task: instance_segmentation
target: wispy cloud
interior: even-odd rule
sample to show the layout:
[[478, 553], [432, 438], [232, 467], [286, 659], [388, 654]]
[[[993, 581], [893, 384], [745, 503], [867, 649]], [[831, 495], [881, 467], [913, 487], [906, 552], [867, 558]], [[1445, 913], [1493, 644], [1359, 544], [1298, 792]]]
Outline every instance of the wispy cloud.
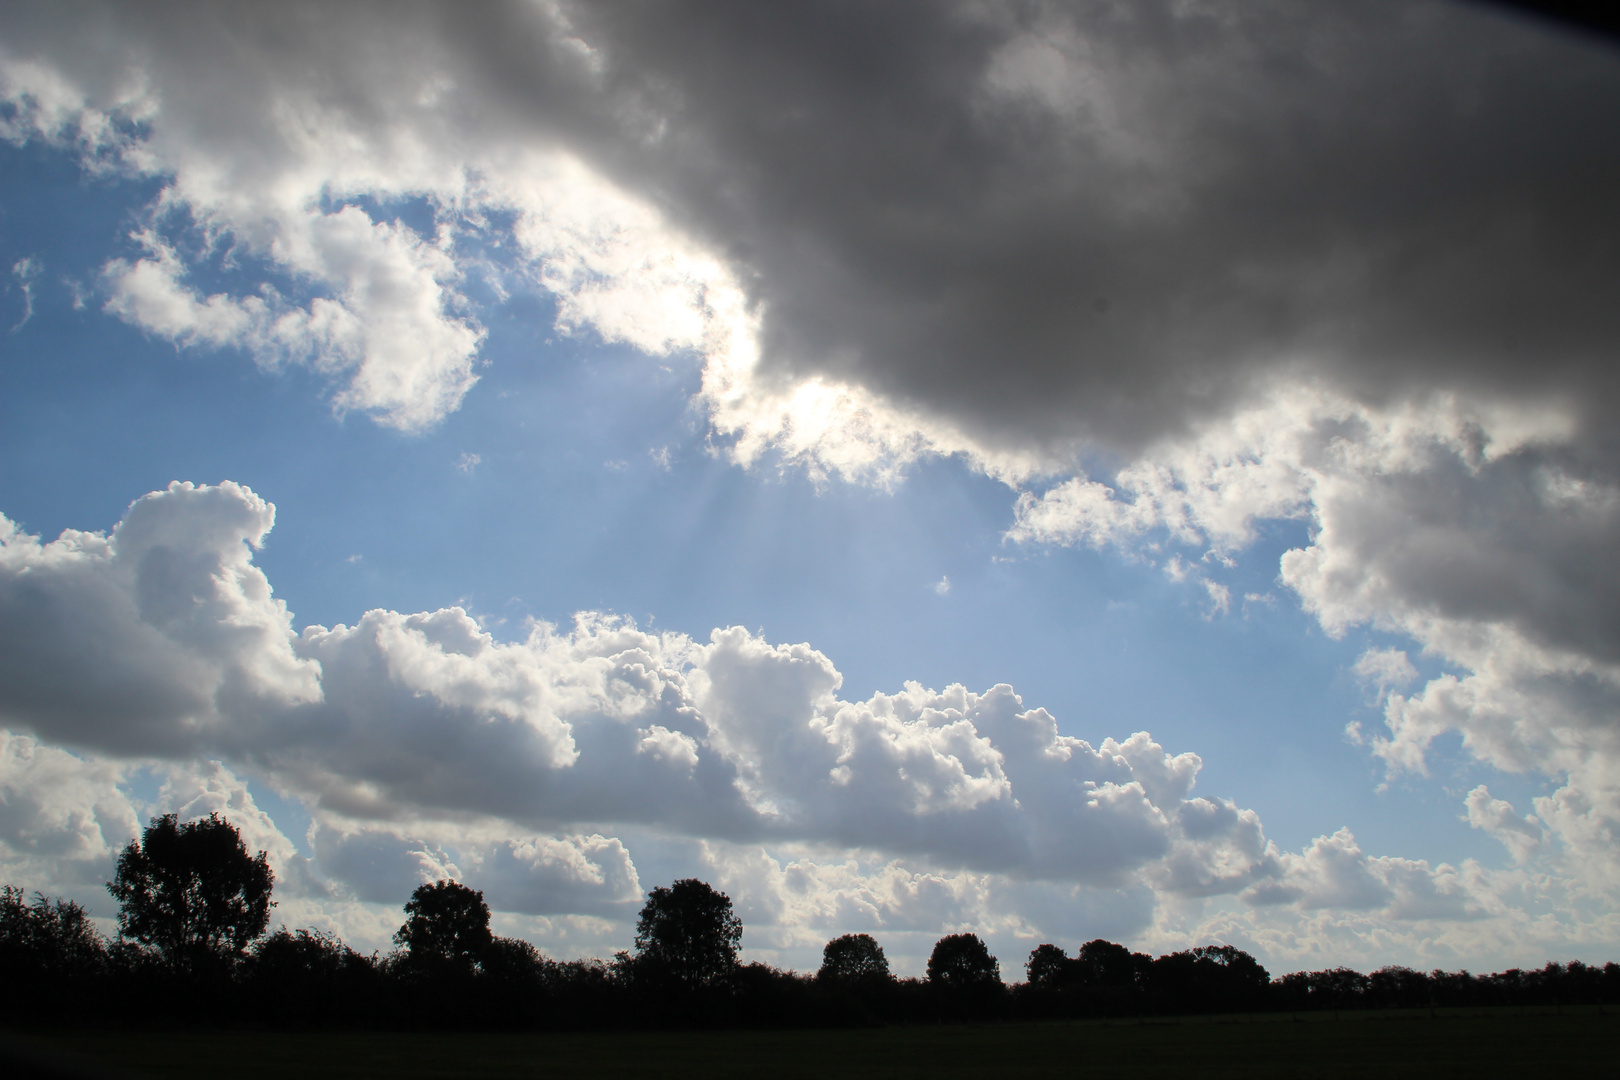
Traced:
[[38, 260], [33, 255], [17, 260], [12, 267], [12, 274], [18, 283], [23, 298], [24, 310], [19, 320], [9, 328], [14, 334], [30, 321], [34, 313], [34, 304], [33, 281], [40, 274], [41, 266]]

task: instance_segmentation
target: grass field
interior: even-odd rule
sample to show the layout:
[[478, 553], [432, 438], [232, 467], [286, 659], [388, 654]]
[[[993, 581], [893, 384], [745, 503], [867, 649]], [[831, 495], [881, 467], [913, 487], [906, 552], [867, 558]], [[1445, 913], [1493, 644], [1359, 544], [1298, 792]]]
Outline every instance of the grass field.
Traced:
[[1569, 1007], [1561, 1011], [1471, 1010], [1412, 1012], [1281, 1015], [819, 1031], [669, 1032], [492, 1034], [460, 1033], [79, 1032], [29, 1036], [21, 1041], [89, 1074], [110, 1077], [240, 1078], [479, 1077], [499, 1078], [696, 1076], [713, 1077], [1175, 1077], [1179, 1080], [1231, 1077], [1519, 1077], [1568, 1070], [1603, 1076], [1620, 1057], [1620, 1013]]

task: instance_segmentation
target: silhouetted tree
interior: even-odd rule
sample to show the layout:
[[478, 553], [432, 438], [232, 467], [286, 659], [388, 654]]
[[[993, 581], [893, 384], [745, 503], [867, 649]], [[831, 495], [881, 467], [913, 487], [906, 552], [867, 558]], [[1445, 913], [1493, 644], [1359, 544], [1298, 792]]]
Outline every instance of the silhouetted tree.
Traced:
[[494, 939], [489, 927], [490, 913], [481, 893], [455, 881], [442, 880], [418, 886], [404, 906], [407, 921], [395, 932], [394, 941], [407, 950], [407, 962], [413, 966], [445, 966], [470, 972], [490, 947]]
[[1292, 973], [1281, 978], [1276, 984], [1279, 1002], [1290, 1008], [1337, 1009], [1355, 1008], [1361, 1004], [1369, 983], [1369, 977], [1354, 970], [1341, 967], [1322, 971]]
[[832, 983], [860, 983], [888, 981], [892, 977], [887, 959], [881, 947], [870, 934], [845, 934], [828, 942], [823, 949], [823, 960], [816, 978]]
[[937, 941], [927, 963], [927, 979], [932, 984], [952, 988], [962, 988], [1000, 984], [1000, 972], [998, 960], [989, 953], [986, 946], [976, 934], [950, 934]]
[[1206, 946], [1162, 956], [1152, 962], [1147, 977], [1153, 991], [1162, 998], [1162, 1006], [1177, 1010], [1200, 1011], [1237, 1011], [1257, 1007], [1265, 1001], [1271, 985], [1269, 975], [1252, 956], [1231, 946]]
[[257, 941], [242, 974], [254, 1014], [285, 1023], [319, 1026], [367, 1021], [384, 1013], [379, 997], [383, 981], [374, 958], [360, 955], [332, 934], [304, 929], [290, 931], [283, 927]]
[[1059, 946], [1052, 944], [1041, 944], [1031, 951], [1025, 966], [1027, 980], [1030, 985], [1049, 988], [1056, 987], [1072, 980], [1072, 973], [1076, 965], [1075, 961], [1070, 959]]
[[284, 926], [257, 942], [252, 952], [252, 972], [254, 976], [289, 982], [335, 981], [347, 967], [367, 961], [334, 935], [306, 929], [290, 931]]
[[181, 824], [173, 813], [152, 819], [139, 842], [133, 841], [119, 854], [114, 881], [106, 887], [121, 906], [117, 922], [121, 934], [157, 951], [173, 969], [194, 972], [203, 967], [239, 959], [247, 945], [262, 934], [268, 921], [274, 877], [264, 851], [250, 857], [238, 830], [216, 813], [205, 819]]
[[1096, 939], [1083, 945], [1078, 954], [1079, 980], [1087, 985], [1102, 988], [1122, 988], [1136, 984], [1141, 973], [1151, 961], [1146, 955], [1132, 953], [1125, 946], [1102, 939]]
[[0, 890], [0, 970], [11, 980], [34, 980], [45, 975], [75, 977], [100, 973], [106, 959], [105, 942], [80, 905], [70, 901], [48, 898], [38, 892], [31, 904], [26, 902], [24, 889], [4, 885]]
[[1430, 990], [1428, 974], [1402, 966], [1387, 966], [1372, 973], [1368, 980], [1366, 995], [1375, 1006], [1398, 1008], [1421, 1007], [1430, 1004]]
[[704, 1022], [718, 1021], [736, 1025], [780, 1027], [785, 1024], [804, 1024], [814, 1015], [811, 990], [814, 980], [810, 977], [759, 962], [739, 965], [728, 981], [733, 991], [720, 1002], [710, 1002]]
[[685, 879], [651, 891], [638, 919], [635, 940], [637, 973], [657, 979], [668, 978], [689, 988], [710, 985], [734, 973], [743, 928], [728, 896], [695, 879]]
[[548, 1008], [551, 1000], [551, 979], [554, 967], [530, 941], [496, 936], [485, 948], [479, 960], [480, 971], [474, 988], [480, 1004], [481, 1023], [503, 1026], [533, 1026]]
[[543, 984], [551, 964], [533, 944], [525, 940], [494, 936], [481, 955], [480, 964], [484, 975], [496, 981], [517, 986], [534, 987]]

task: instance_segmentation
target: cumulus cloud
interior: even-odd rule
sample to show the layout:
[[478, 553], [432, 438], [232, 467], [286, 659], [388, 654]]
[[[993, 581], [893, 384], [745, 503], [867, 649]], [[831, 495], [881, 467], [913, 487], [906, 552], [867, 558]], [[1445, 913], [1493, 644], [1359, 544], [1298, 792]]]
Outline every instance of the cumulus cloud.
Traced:
[[[254, 798], [245, 781], [218, 761], [197, 760], [180, 762], [106, 757], [68, 751], [25, 735], [0, 730], [0, 876], [5, 883], [76, 900], [110, 930], [112, 909], [104, 884], [113, 877], [117, 855], [157, 814], [172, 813], [187, 821], [218, 812], [240, 830], [249, 851], [264, 851], [276, 878], [276, 898], [283, 917], [307, 917], [331, 927], [333, 913], [321, 909], [330, 895], [318, 871]], [[147, 799], [136, 791], [153, 792]]]
[[1418, 678], [1417, 670], [1404, 650], [1392, 649], [1373, 650], [1369, 649], [1358, 658], [1352, 669], [1355, 675], [1376, 692], [1376, 699], [1381, 703], [1386, 700], [1391, 690], [1407, 687]]
[[[676, 633], [651, 634], [622, 619], [583, 615], [568, 633], [540, 623], [521, 642], [499, 643], [459, 608], [411, 615], [377, 609], [350, 626], [310, 627], [298, 635], [250, 555], [273, 523], [274, 509], [239, 484], [204, 487], [178, 483], [136, 501], [110, 535], [71, 532], [48, 544], [9, 528], [0, 551], [0, 607], [7, 644], [0, 717], [44, 737], [103, 753], [185, 761], [226, 755], [305, 795], [326, 814], [379, 825], [471, 815], [557, 830], [592, 822], [652, 825], [703, 837], [836, 843], [1026, 877], [1113, 882], [1216, 831], [1179, 825], [1200, 763], [1195, 754], [1171, 755], [1144, 733], [1098, 745], [1061, 735], [1048, 712], [1027, 708], [1011, 688], [929, 690], [919, 685], [855, 702], [838, 697], [842, 677], [829, 658], [807, 645], [773, 645], [741, 628], [715, 630], [706, 644]], [[427, 846], [403, 850], [378, 833], [350, 828], [320, 835], [337, 863], [380, 858], [390, 889], [429, 857]], [[461, 857], [504, 867], [579, 864], [559, 848], [525, 855], [463, 852]], [[624, 867], [596, 878], [629, 881]]]
[[0, 871], [6, 883], [39, 889], [49, 884], [80, 902], [99, 893], [102, 882], [109, 879], [117, 850], [137, 833], [137, 812], [122, 786], [126, 770], [114, 761], [88, 761], [26, 735], [0, 731]]
[[[1076, 478], [1021, 497], [1010, 538], [1024, 542], [1230, 552], [1251, 544], [1266, 521], [1301, 520], [1309, 529], [1307, 543], [1282, 554], [1279, 577], [1331, 636], [1360, 625], [1412, 639], [1449, 669], [1423, 682], [1404, 649], [1371, 649], [1354, 664], [1354, 673], [1374, 689], [1385, 716], [1384, 731], [1360, 734], [1391, 771], [1427, 774], [1427, 748], [1442, 734], [1458, 732], [1471, 755], [1499, 769], [1541, 772], [1565, 781], [1564, 797], [1581, 806], [1565, 839], [1607, 865], [1614, 860], [1606, 839], [1620, 820], [1620, 750], [1612, 720], [1620, 711], [1620, 634], [1613, 619], [1620, 608], [1620, 577], [1605, 554], [1620, 538], [1620, 489], [1608, 462], [1578, 447], [1573, 413], [1551, 405], [1508, 409], [1451, 396], [1375, 409], [1320, 392], [1279, 392], [1271, 401], [1194, 437], [1165, 444], [1120, 470], [1112, 485]], [[1175, 554], [1169, 565], [1214, 573]]]
[[358, 209], [349, 206], [304, 223], [313, 248], [303, 263], [287, 260], [286, 271], [341, 286], [336, 297], [317, 297], [304, 306], [286, 303], [276, 292], [240, 297], [217, 293], [204, 297], [186, 283], [186, 267], [172, 246], [150, 227], [134, 235], [148, 253], [137, 260], [112, 259], [103, 270], [107, 312], [180, 345], [233, 346], [249, 350], [266, 366], [303, 362], [345, 384], [332, 398], [335, 408], [372, 411], [382, 423], [409, 431], [431, 426], [457, 407], [476, 379], [470, 368], [483, 332], [466, 319], [447, 316], [445, 285], [457, 274], [448, 256], [398, 224], [373, 222]]
[[[538, 623], [522, 641], [499, 643], [459, 608], [419, 614], [370, 611], [356, 623], [296, 632], [251, 555], [272, 524], [275, 510], [241, 485], [175, 485], [137, 500], [110, 534], [72, 532], [46, 544], [9, 526], [0, 549], [0, 634], [32, 651], [6, 650], [0, 717], [6, 726], [0, 844], [7, 871], [88, 885], [147, 813], [224, 814], [273, 859], [288, 916], [386, 944], [391, 908], [423, 880], [468, 880], [508, 917], [581, 948], [610, 941], [638, 904], [644, 882], [633, 853], [684, 842], [720, 881], [733, 884], [765, 955], [801, 958], [830, 927], [881, 928], [920, 956], [939, 929], [977, 927], [1012, 947], [1074, 920], [1142, 933], [1185, 906], [1243, 902], [1264, 922], [1267, 911], [1359, 913], [1397, 925], [1508, 917], [1510, 882], [1470, 864], [1460, 867], [1365, 854], [1346, 829], [1293, 853], [1278, 850], [1255, 813], [1227, 799], [1192, 794], [1202, 760], [1169, 752], [1144, 732], [1095, 744], [1059, 733], [1056, 720], [1006, 687], [931, 690], [917, 684], [850, 702], [832, 660], [808, 645], [776, 645], [735, 626], [700, 642], [678, 633], [649, 634], [626, 620], [584, 614], [568, 632]], [[1565, 788], [1522, 818], [1482, 786], [1468, 796], [1469, 821], [1504, 840], [1520, 861], [1562, 858], [1580, 828], [1594, 845], [1605, 827], [1599, 809]], [[298, 845], [250, 793], [245, 774], [300, 802], [312, 823]], [[155, 803], [139, 804], [128, 794], [130, 770], [154, 771], [163, 780]], [[1399, 668], [1387, 655], [1367, 667]]]
[[1446, 863], [1432, 868], [1426, 861], [1367, 856], [1347, 828], [1316, 839], [1301, 854], [1284, 853], [1281, 858], [1283, 872], [1278, 880], [1257, 885], [1248, 898], [1259, 904], [1287, 902], [1306, 910], [1329, 908], [1342, 911], [1376, 910], [1393, 919], [1434, 918], [1465, 918], [1477, 913], [1463, 875]]
[[[193, 753], [200, 746], [247, 736], [236, 710], [251, 700], [293, 705], [319, 696], [319, 668], [293, 653], [289, 616], [250, 554], [273, 524], [274, 509], [247, 490], [229, 482], [213, 488], [181, 483], [137, 501], [110, 534], [69, 531], [44, 545], [0, 517], [0, 682], [5, 716], [25, 716], [57, 740], [142, 756]], [[72, 678], [59, 665], [71, 656]]]
[[1542, 846], [1546, 838], [1544, 826], [1534, 815], [1517, 815], [1511, 803], [1493, 798], [1487, 786], [1482, 783], [1469, 792], [1465, 802], [1468, 822], [1504, 844], [1517, 862], [1524, 863]]

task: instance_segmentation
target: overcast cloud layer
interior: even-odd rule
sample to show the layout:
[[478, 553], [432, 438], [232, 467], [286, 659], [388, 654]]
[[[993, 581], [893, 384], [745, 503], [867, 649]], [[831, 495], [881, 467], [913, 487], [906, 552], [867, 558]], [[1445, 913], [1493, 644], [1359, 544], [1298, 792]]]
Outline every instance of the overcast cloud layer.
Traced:
[[[1132, 738], [1079, 743], [1008, 690], [920, 689], [844, 702], [834, 663], [809, 645], [775, 645], [735, 627], [701, 641], [596, 617], [501, 644], [460, 611], [364, 613], [354, 625], [296, 631], [251, 557], [274, 515], [245, 488], [178, 486], [138, 501], [111, 534], [7, 535], [0, 553], [0, 711], [9, 725], [16, 854], [61, 850], [90, 866], [134, 821], [122, 761], [252, 771], [317, 808], [310, 897], [331, 886], [362, 905], [422, 875], [484, 867], [517, 913], [611, 918], [637, 891], [632, 828], [687, 836], [751, 891], [787, 871], [847, 898], [879, 879], [941, 897], [936, 926], [1022, 909], [995, 889], [1111, 889], [1138, 935], [1220, 932], [1296, 953], [1344, 941], [1363, 916], [1397, 937], [1416, 919], [1443, 919], [1456, 940], [1611, 940], [1620, 803], [1620, 453], [1614, 444], [1620, 269], [1620, 51], [1488, 8], [1456, 4], [936, 4], [803, 6], [57, 5], [0, 12], [0, 119], [9, 140], [57, 145], [97, 173], [163, 184], [123, 251], [107, 256], [89, 299], [111, 316], [188, 349], [243, 349], [268, 370], [304, 364], [324, 378], [333, 407], [408, 432], [429, 431], [477, 391], [482, 295], [535, 289], [556, 299], [559, 329], [701, 364], [697, 405], [715, 446], [742, 466], [801, 467], [824, 479], [892, 486], [919, 457], [948, 454], [1009, 484], [1012, 545], [1094, 545], [1160, 564], [1222, 616], [1241, 603], [1222, 576], [1270, 520], [1305, 521], [1310, 539], [1281, 558], [1279, 579], [1328, 634], [1373, 625], [1445, 667], [1426, 682], [1402, 648], [1369, 651], [1356, 668], [1384, 706], [1385, 728], [1350, 732], [1395, 775], [1424, 773], [1433, 740], [1454, 732], [1480, 762], [1555, 779], [1556, 791], [1518, 808], [1477, 786], [1457, 812], [1501, 841], [1517, 871], [1438, 867], [1367, 856], [1346, 831], [1293, 855], [1269, 846], [1254, 814], [1190, 794], [1198, 759]], [[758, 898], [784, 927], [824, 917]], [[1528, 911], [1546, 901], [1560, 914], [1532, 932]], [[1184, 915], [1180, 897], [1232, 897]], [[562, 900], [520, 900], [531, 880]]]

